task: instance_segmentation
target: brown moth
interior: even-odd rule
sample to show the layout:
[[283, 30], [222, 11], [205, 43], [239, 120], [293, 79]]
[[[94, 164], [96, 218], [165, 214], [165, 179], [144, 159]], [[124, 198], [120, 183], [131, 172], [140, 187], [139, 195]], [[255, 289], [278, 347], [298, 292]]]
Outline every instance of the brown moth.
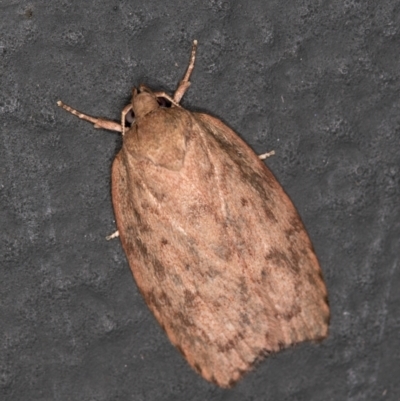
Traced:
[[[172, 99], [165, 93], [154, 92], [143, 86], [133, 90], [132, 102], [122, 112], [121, 124], [83, 114], [60, 102], [59, 106], [100, 128], [122, 132], [123, 144], [112, 165], [112, 198], [118, 233], [137, 284], [149, 307], [170, 339], [194, 369], [206, 379], [222, 387], [230, 387], [262, 357], [299, 342], [310, 340], [319, 341], [327, 336], [330, 314], [325, 283], [312, 245], [296, 209], [271, 172], [253, 151], [228, 127], [218, 119], [207, 114], [191, 112], [178, 105], [190, 84], [189, 79], [194, 66], [197, 41], [194, 42], [189, 66]], [[135, 119], [129, 128], [125, 128], [125, 116], [132, 109]], [[171, 102], [171, 107], [162, 107], [164, 100]]]

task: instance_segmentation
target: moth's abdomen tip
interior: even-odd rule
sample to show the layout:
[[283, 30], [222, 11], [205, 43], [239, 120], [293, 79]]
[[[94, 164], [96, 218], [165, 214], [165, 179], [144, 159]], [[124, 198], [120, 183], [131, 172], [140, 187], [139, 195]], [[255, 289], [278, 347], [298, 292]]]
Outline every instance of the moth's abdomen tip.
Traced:
[[196, 39], [194, 40], [193, 41], [193, 45], [197, 46], [198, 42]]

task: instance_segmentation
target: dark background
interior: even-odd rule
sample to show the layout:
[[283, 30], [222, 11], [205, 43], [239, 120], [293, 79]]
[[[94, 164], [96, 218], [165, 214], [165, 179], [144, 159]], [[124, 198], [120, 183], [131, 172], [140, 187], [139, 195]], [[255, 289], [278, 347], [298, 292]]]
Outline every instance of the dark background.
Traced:
[[[291, 1], [204, 1], [106, 0], [22, 1], [2, 0], [0, 4], [0, 207], [0, 400], [82, 400], [93, 401], [126, 400], [400, 400], [400, 240], [400, 2], [395, 0]], [[326, 279], [332, 311], [330, 338], [320, 344], [303, 344], [268, 358], [231, 390], [221, 390], [195, 374], [169, 342], [144, 303], [134, 283], [118, 239], [107, 242], [104, 237], [115, 230], [110, 193], [110, 165], [122, 142], [119, 135], [99, 130], [56, 107], [59, 98], [89, 114], [118, 120], [122, 108], [129, 100], [132, 86], [144, 82], [153, 89], [173, 92], [186, 67], [193, 38], [199, 41], [198, 59], [192, 79], [192, 85], [181, 103], [187, 108], [204, 110], [228, 123], [259, 153], [274, 149], [277, 155], [266, 161], [296, 204], [315, 246]]]

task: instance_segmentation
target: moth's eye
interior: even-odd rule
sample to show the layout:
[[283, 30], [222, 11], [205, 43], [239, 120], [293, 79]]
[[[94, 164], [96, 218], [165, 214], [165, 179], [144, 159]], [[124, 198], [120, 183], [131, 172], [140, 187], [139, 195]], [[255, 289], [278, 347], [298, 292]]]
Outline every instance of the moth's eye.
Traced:
[[171, 102], [168, 100], [162, 97], [157, 97], [157, 101], [160, 106], [160, 107], [164, 107], [167, 108], [171, 107]]
[[131, 110], [126, 114], [125, 118], [125, 122], [127, 126], [130, 126], [134, 120], [135, 119], [134, 115], [133, 110]]

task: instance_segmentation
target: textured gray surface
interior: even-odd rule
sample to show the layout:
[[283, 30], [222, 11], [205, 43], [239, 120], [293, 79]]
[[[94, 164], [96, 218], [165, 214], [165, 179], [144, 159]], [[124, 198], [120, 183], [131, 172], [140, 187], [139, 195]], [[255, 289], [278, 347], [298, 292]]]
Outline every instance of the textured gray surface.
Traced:
[[[0, 259], [0, 400], [307, 400], [400, 400], [400, 269], [399, 265], [400, 203], [400, 1], [223, 1], [56, 1], [2, 1], [0, 5]], [[173, 92], [186, 66], [192, 39], [199, 39], [198, 60], [190, 89], [182, 102], [185, 107], [206, 110], [227, 122], [259, 153], [274, 149], [277, 155], [267, 162], [296, 204], [314, 243], [328, 285], [332, 314], [330, 337], [320, 345], [305, 344], [280, 353], [263, 362], [232, 390], [219, 390], [195, 374], [168, 341], [138, 294], [118, 239], [107, 243], [103, 238], [114, 230], [110, 191], [110, 165], [121, 143], [118, 135], [98, 130], [55, 107], [58, 98], [88, 113], [118, 120], [120, 111], [130, 98], [131, 87], [142, 82], [153, 88]]]

